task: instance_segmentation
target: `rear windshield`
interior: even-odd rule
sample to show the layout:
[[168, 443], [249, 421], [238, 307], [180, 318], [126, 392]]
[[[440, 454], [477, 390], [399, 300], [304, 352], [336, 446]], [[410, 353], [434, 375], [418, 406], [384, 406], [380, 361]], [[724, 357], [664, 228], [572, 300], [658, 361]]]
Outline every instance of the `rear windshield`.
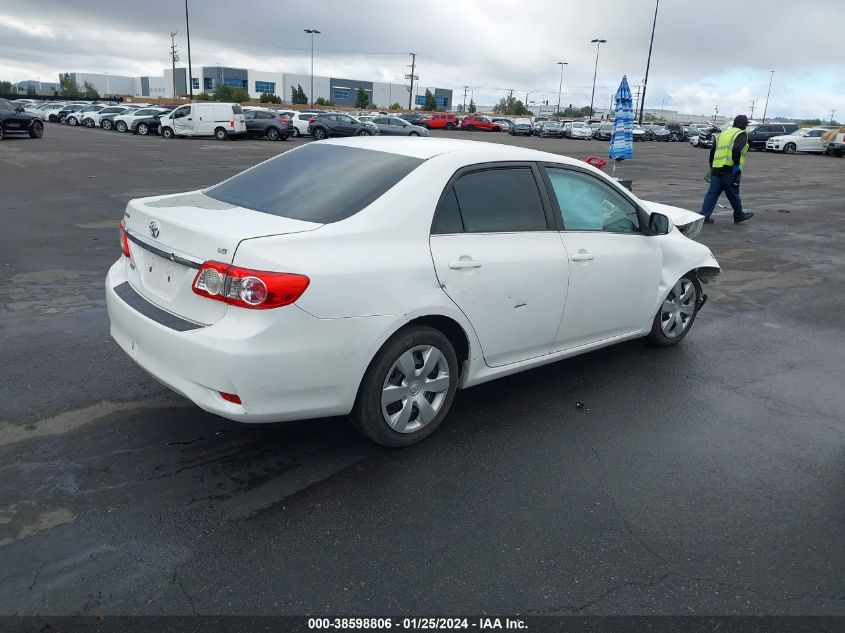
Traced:
[[286, 152], [203, 192], [207, 195], [220, 201], [278, 216], [322, 224], [340, 221], [358, 213], [386, 192], [423, 162], [419, 159], [388, 153], [343, 146], [316, 143], [307, 145], [298, 150]]
[[233, 104], [232, 107], [233, 114], [243, 114], [243, 110], [241, 106], [237, 104]]

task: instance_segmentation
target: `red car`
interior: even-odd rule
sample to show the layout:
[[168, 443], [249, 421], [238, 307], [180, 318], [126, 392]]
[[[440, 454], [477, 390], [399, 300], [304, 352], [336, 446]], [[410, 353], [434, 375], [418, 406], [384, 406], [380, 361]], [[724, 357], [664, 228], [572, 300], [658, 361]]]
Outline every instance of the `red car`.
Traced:
[[420, 123], [425, 127], [431, 129], [444, 129], [451, 130], [459, 127], [459, 124], [456, 115], [452, 114], [435, 114]]
[[462, 120], [461, 124], [461, 128], [470, 131], [476, 130], [497, 132], [501, 132], [501, 126], [498, 124], [493, 122], [490, 118], [478, 115], [469, 115]]

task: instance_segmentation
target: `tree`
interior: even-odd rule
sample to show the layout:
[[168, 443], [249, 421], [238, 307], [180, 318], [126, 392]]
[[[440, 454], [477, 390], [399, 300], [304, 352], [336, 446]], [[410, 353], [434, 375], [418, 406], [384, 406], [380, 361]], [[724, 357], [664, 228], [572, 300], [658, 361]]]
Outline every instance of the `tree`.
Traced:
[[428, 111], [435, 111], [437, 107], [436, 101], [433, 95], [429, 89], [426, 89], [424, 102], [423, 106], [423, 110]]
[[9, 81], [0, 81], [0, 94], [12, 94], [13, 90], [13, 84]]
[[395, 102], [389, 106], [389, 110], [393, 111], [396, 110], [401, 110], [402, 108], [401, 104], [397, 102]]
[[71, 78], [69, 73], [64, 73], [59, 76], [60, 80], [61, 92], [64, 97], [77, 98], [81, 96], [82, 94], [76, 82]]
[[799, 125], [806, 126], [819, 126], [823, 123], [820, 119], [816, 118], [817, 119], [806, 119], [799, 122]]
[[222, 84], [218, 84], [215, 88], [211, 98], [216, 101], [240, 103], [251, 100], [249, 94], [242, 88]]
[[591, 110], [590, 106], [585, 106], [580, 109], [580, 116], [588, 117], [591, 116]]
[[318, 97], [314, 103], [314, 105], [326, 106], [330, 107], [335, 105], [335, 103], [329, 100], [322, 97]]
[[202, 92], [197, 95], [196, 95], [195, 99], [199, 101], [209, 101], [211, 100], [211, 96], [206, 92]]
[[469, 113], [475, 113], [477, 110], [476, 106], [472, 97], [467, 108]]
[[357, 91], [355, 106], [357, 108], [364, 108], [368, 107], [369, 103], [369, 96], [365, 90], [360, 86]]
[[267, 93], [261, 93], [259, 101], [262, 103], [277, 103], [275, 104], [281, 103], [281, 98], [273, 94]]
[[85, 99], [97, 100], [101, 97], [98, 92], [92, 84], [86, 81], [83, 85]]
[[301, 85], [298, 84], [296, 87], [291, 87], [292, 93], [292, 98], [291, 100], [293, 104], [308, 104], [308, 97], [305, 93]]
[[[496, 105], [494, 105], [493, 112], [499, 114], [515, 116], [527, 115], [528, 111], [522, 102], [510, 95], [507, 97], [502, 97]], [[471, 100], [471, 106], [475, 109], [475, 103]]]

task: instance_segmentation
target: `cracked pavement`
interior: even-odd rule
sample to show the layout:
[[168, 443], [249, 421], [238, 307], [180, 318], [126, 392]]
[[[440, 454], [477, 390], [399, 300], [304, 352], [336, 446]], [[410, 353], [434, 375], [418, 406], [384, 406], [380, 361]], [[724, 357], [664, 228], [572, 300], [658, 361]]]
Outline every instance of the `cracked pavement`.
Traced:
[[[679, 347], [662, 351], [632, 342], [460, 392], [450, 417], [432, 438], [407, 450], [387, 450], [366, 442], [341, 418], [265, 428], [240, 426], [205, 413], [144, 375], [110, 340], [101, 284], [107, 268], [119, 254], [116, 226], [128, 198], [204, 187], [299, 143], [171, 141], [49, 125], [42, 140], [10, 139], [0, 145], [0, 343], [0, 614], [514, 614], [784, 614], [845, 615], [845, 398], [841, 379], [845, 350], [841, 298], [845, 292], [845, 160], [819, 156], [750, 154], [742, 188], [754, 220], [737, 227], [723, 208], [701, 237], [725, 267], [689, 337]], [[643, 198], [697, 209], [704, 193], [705, 152], [683, 144], [645, 143], [620, 169]], [[477, 133], [433, 133], [532, 146], [582, 158], [600, 152], [604, 144]]]

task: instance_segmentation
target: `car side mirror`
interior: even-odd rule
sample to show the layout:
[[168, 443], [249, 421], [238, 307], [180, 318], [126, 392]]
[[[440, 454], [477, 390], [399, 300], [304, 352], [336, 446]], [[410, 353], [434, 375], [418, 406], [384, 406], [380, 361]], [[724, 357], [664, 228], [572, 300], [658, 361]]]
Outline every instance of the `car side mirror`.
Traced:
[[660, 213], [655, 212], [650, 214], [648, 222], [649, 235], [666, 235], [669, 231], [669, 219], [667, 216]]

